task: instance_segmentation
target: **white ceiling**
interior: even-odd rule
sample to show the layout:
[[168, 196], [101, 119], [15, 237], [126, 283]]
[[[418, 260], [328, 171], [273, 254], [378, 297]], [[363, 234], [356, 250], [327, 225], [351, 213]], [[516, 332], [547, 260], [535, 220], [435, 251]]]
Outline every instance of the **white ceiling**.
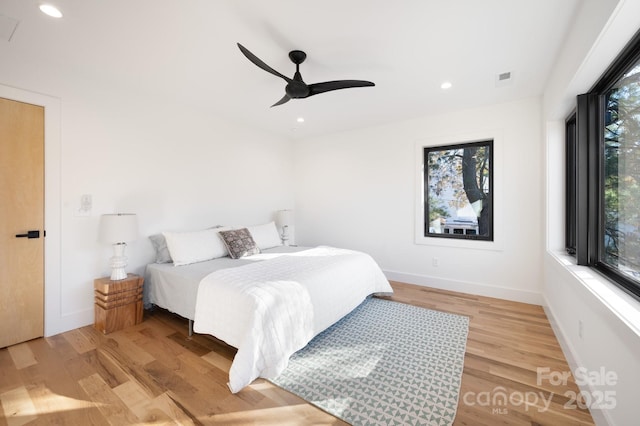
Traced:
[[[0, 40], [0, 55], [4, 50], [32, 62], [72, 75], [86, 75], [100, 84], [122, 86], [128, 90], [153, 93], [172, 101], [187, 102], [209, 108], [218, 115], [295, 139], [488, 104], [540, 95], [581, 0], [325, 0], [321, 1], [279, 0], [51, 0], [65, 15], [59, 21], [45, 16], [38, 9], [39, 0], [0, 0], [0, 14], [20, 22], [10, 42]], [[295, 68], [286, 55], [293, 49], [304, 50], [308, 56], [300, 71], [307, 83], [341, 79], [373, 80], [377, 87], [339, 90], [269, 108], [284, 95], [284, 81], [257, 68], [242, 55], [235, 43], [239, 42], [276, 70], [292, 77]], [[505, 72], [512, 72], [511, 84], [496, 86], [496, 75]], [[445, 92], [439, 87], [447, 79], [454, 86]], [[305, 117], [305, 123], [296, 123], [297, 117]]]

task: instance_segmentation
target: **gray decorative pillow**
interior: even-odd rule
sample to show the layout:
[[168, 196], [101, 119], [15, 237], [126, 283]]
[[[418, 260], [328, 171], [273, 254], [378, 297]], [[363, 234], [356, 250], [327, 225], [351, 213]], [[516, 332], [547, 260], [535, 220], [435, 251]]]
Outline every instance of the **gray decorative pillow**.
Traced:
[[260, 251], [247, 228], [235, 229], [237, 230], [220, 231], [219, 234], [228, 250], [231, 258], [236, 259], [246, 256], [260, 253]]
[[173, 263], [170, 253], [168, 249], [165, 237], [161, 234], [157, 234], [155, 235], [149, 236], [150, 241], [151, 241], [156, 253], [156, 263]]

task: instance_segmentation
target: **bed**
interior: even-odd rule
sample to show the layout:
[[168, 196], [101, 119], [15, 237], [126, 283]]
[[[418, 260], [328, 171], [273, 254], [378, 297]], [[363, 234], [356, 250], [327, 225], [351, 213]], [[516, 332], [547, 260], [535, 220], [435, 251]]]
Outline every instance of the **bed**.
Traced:
[[228, 387], [234, 394], [259, 377], [276, 378], [286, 367], [290, 356], [303, 347], [314, 337], [357, 307], [365, 298], [373, 294], [389, 294], [393, 291], [386, 278], [376, 263], [369, 255], [356, 251], [323, 246], [313, 248], [278, 246], [238, 259], [223, 257], [182, 266], [154, 263], [147, 266], [145, 276], [145, 303], [156, 305], [193, 321], [193, 331], [209, 334], [238, 349], [230, 370]]

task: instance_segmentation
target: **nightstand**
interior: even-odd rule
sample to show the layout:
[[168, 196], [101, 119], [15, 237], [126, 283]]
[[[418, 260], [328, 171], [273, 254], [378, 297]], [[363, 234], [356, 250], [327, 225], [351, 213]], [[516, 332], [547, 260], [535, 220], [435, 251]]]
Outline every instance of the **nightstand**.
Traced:
[[128, 274], [127, 278], [113, 282], [109, 277], [94, 279], [95, 311], [95, 318], [94, 327], [105, 334], [125, 328], [142, 322], [143, 314], [143, 278], [134, 274]]

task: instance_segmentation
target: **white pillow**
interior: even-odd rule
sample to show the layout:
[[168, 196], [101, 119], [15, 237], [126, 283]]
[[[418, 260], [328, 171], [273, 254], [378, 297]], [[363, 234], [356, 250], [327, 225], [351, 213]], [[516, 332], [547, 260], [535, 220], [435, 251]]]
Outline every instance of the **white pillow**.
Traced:
[[246, 227], [251, 235], [257, 246], [262, 250], [282, 245], [282, 242], [277, 230], [276, 226], [274, 222], [271, 222], [266, 224]]
[[224, 228], [216, 228], [199, 231], [187, 232], [162, 232], [166, 240], [169, 251], [173, 260], [174, 266], [180, 266], [212, 259], [229, 255], [226, 247], [217, 233]]

